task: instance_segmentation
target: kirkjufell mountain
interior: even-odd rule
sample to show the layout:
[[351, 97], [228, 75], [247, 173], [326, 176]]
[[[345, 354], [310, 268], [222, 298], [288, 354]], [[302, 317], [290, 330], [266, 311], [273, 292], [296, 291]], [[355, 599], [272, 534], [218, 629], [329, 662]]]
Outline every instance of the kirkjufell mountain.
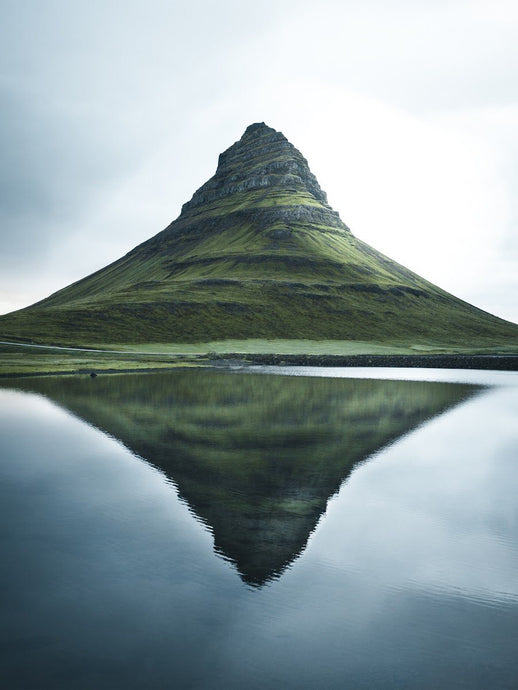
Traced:
[[238, 338], [363, 340], [407, 344], [463, 345], [485, 347], [517, 344], [518, 326], [484, 312], [452, 296], [357, 239], [329, 204], [305, 158], [281, 133], [260, 122], [249, 126], [239, 140], [219, 156], [217, 171], [183, 206], [180, 216], [165, 229], [108, 266], [25, 309], [0, 317], [0, 336], [5, 339], [29, 339], [41, 342], [77, 343], [198, 342]]

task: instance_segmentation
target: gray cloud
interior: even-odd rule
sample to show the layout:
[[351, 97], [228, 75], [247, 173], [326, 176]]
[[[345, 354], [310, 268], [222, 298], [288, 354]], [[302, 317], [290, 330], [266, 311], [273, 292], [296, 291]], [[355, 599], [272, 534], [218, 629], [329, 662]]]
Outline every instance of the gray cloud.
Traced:
[[77, 224], [106, 193], [115, 180], [130, 173], [139, 163], [143, 151], [134, 146], [126, 149], [124, 138], [119, 135], [111, 122], [86, 123], [85, 113], [73, 118], [52, 105], [34, 102], [18, 94], [5, 91], [0, 95], [5, 124], [0, 131], [0, 145], [2, 152], [2, 164], [0, 170], [0, 215], [4, 256], [31, 259], [31, 255], [38, 255], [41, 260], [41, 253]]

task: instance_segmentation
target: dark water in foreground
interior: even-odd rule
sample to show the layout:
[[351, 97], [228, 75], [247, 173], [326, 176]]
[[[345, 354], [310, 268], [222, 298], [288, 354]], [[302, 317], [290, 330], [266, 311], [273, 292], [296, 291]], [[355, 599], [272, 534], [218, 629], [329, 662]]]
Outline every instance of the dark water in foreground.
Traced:
[[13, 690], [221, 689], [321, 689], [515, 690], [518, 686], [518, 499], [518, 376], [512, 375], [447, 374], [453, 382], [345, 379], [335, 369], [330, 378], [218, 372], [193, 370], [156, 375], [38, 379], [4, 383], [0, 392], [1, 600], [0, 687]]

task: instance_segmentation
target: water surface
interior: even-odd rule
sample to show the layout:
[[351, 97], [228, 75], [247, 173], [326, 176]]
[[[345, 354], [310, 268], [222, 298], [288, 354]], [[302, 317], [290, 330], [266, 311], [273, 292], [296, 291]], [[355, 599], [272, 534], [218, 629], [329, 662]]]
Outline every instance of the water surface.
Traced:
[[9, 384], [0, 391], [2, 527], [2, 687], [11, 688], [387, 688], [515, 688], [518, 672], [515, 651], [518, 640], [517, 527], [518, 389], [510, 376], [502, 386], [497, 379], [462, 383], [279, 376], [185, 370], [168, 374], [34, 379]]

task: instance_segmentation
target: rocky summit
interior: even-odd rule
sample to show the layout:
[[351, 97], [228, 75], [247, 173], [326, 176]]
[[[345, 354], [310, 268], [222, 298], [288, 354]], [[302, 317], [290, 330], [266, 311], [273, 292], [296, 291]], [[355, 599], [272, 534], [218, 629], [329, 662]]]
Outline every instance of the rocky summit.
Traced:
[[78, 343], [197, 342], [247, 338], [375, 341], [406, 346], [468, 346], [484, 348], [517, 344], [518, 327], [473, 307], [438, 288], [356, 238], [331, 206], [302, 154], [281, 133], [261, 123], [249, 125], [240, 140], [220, 155], [216, 174], [202, 186], [183, 207], [180, 216], [165, 229], [117, 261], [28, 308], [0, 318], [0, 335], [5, 339], [25, 338], [43, 342]]

